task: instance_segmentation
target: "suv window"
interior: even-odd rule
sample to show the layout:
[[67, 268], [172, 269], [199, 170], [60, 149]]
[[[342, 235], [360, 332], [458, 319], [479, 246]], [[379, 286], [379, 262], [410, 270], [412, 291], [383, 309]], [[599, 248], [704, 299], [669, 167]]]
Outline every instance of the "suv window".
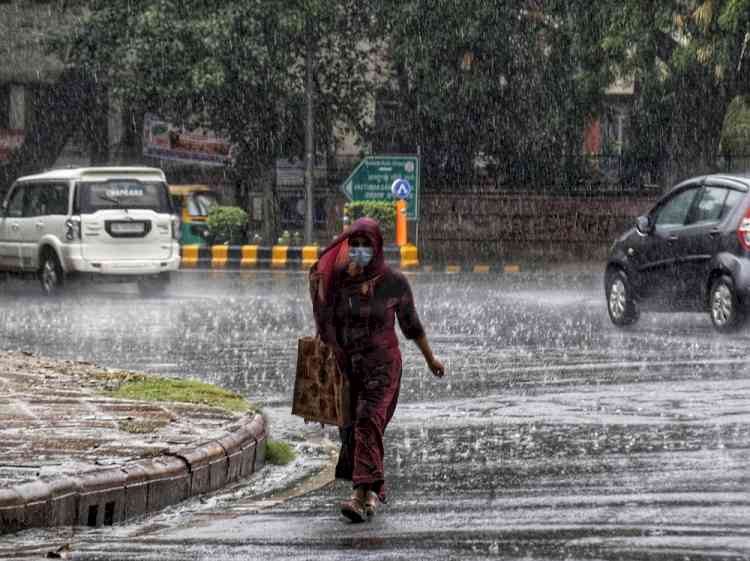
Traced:
[[62, 183], [53, 183], [51, 184], [45, 184], [27, 185], [28, 195], [27, 203], [24, 216], [66, 215], [68, 208], [68, 188], [66, 184]]
[[670, 227], [681, 226], [685, 224], [688, 212], [700, 187], [696, 186], [680, 192], [665, 202], [657, 211], [654, 223], [659, 227]]
[[136, 209], [149, 209], [159, 213], [172, 213], [172, 207], [166, 184], [162, 182], [143, 182], [126, 178], [125, 180], [113, 180], [102, 182], [79, 182], [76, 193], [76, 202], [77, 210], [84, 214], [105, 210], [121, 208]]
[[13, 192], [9, 200], [7, 210], [7, 216], [13, 218], [19, 218], [23, 216], [25, 192], [26, 190], [23, 185], [19, 185]]

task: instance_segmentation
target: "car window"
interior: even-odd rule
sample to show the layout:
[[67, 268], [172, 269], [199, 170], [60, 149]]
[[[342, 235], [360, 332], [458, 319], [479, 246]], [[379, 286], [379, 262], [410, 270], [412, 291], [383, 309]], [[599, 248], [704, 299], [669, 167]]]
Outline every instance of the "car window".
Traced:
[[692, 203], [699, 189], [697, 186], [680, 192], [668, 200], [661, 206], [657, 210], [654, 222], [657, 227], [669, 227], [684, 226]]
[[729, 214], [742, 200], [745, 197], [746, 193], [739, 191], [728, 189], [728, 194], [725, 200], [720, 218], [723, 218]]
[[81, 182], [77, 190], [77, 207], [81, 213], [92, 213], [96, 211], [122, 208], [131, 209], [149, 209], [161, 213], [172, 213], [172, 206], [166, 184], [159, 182], [144, 182], [128, 179], [126, 180], [114, 180], [102, 182]]
[[720, 221], [724, 207], [724, 203], [729, 192], [729, 188], [714, 186], [707, 186], [701, 191], [699, 196], [691, 211], [687, 224], [699, 224], [714, 223]]
[[24, 198], [25, 188], [22, 186], [18, 186], [14, 191], [9, 200], [7, 212], [7, 216], [13, 218], [19, 218], [23, 216]]
[[68, 192], [66, 184], [42, 184], [30, 186], [25, 216], [66, 215], [68, 204]]
[[187, 199], [188, 212], [192, 216], [207, 216], [212, 208], [220, 203], [215, 193], [205, 192], [203, 193], [195, 193]]

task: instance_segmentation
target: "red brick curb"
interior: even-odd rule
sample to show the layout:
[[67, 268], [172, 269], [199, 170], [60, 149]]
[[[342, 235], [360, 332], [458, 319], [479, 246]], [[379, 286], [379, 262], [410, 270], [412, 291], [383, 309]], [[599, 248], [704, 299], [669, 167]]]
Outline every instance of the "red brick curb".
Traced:
[[95, 526], [109, 525], [177, 503], [190, 497], [217, 490], [228, 484], [253, 474], [265, 465], [267, 433], [265, 419], [258, 414], [241, 418], [239, 429], [217, 440], [210, 441], [194, 448], [179, 450], [173, 454], [132, 462], [120, 467], [88, 472], [72, 477], [44, 478], [28, 483], [0, 489], [0, 534], [14, 532], [24, 529], [55, 526]]

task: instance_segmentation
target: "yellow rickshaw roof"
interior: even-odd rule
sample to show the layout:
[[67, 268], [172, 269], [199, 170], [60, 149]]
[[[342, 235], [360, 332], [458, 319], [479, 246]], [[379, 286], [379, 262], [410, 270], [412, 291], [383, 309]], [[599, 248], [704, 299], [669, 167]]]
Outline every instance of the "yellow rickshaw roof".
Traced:
[[177, 195], [182, 195], [187, 194], [193, 192], [217, 192], [208, 185], [197, 184], [187, 185], [170, 185], [169, 190], [170, 194]]

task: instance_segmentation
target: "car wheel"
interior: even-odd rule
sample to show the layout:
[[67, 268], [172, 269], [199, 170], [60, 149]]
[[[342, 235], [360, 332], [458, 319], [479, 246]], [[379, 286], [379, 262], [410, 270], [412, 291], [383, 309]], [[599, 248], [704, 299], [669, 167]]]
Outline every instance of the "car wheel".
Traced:
[[711, 285], [709, 297], [709, 313], [714, 327], [720, 332], [724, 333], [731, 332], [737, 329], [744, 323], [745, 317], [741, 309], [733, 281], [731, 277], [726, 274], [714, 280]]
[[63, 271], [59, 261], [54, 251], [46, 250], [42, 257], [39, 272], [39, 278], [43, 292], [47, 295], [54, 295], [60, 292], [63, 285], [64, 279]]
[[616, 270], [607, 275], [606, 289], [607, 309], [612, 323], [620, 327], [630, 325], [636, 322], [640, 316], [635, 302], [632, 288], [625, 273], [621, 270]]
[[164, 273], [156, 277], [140, 280], [138, 283], [139, 290], [142, 296], [147, 297], [154, 297], [162, 295], [166, 290], [169, 285], [170, 277], [168, 273]]

